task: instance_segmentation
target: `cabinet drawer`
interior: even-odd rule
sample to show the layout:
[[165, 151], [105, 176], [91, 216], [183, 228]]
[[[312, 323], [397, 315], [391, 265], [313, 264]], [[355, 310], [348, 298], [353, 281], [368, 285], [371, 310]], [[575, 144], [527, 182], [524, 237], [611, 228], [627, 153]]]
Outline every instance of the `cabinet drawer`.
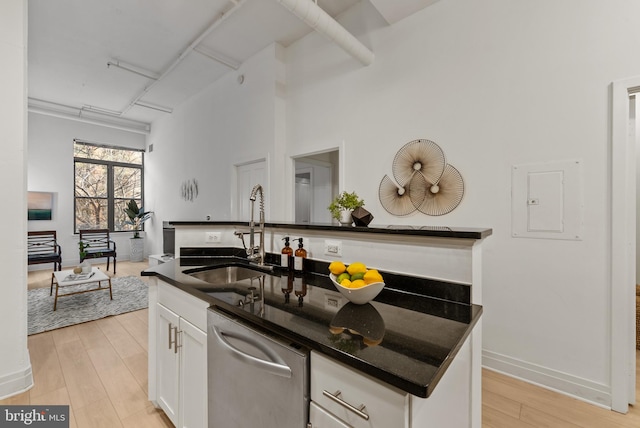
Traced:
[[336, 416], [347, 424], [356, 428], [363, 427], [407, 427], [409, 395], [391, 387], [367, 375], [326, 357], [316, 352], [311, 352], [311, 397], [312, 401]]
[[207, 302], [197, 298], [175, 287], [158, 279], [158, 303], [160, 303], [197, 327], [201, 330], [206, 332], [207, 328], [207, 308], [211, 305]]
[[333, 415], [313, 402], [310, 402], [310, 412], [309, 417], [311, 424], [311, 428], [351, 428]]

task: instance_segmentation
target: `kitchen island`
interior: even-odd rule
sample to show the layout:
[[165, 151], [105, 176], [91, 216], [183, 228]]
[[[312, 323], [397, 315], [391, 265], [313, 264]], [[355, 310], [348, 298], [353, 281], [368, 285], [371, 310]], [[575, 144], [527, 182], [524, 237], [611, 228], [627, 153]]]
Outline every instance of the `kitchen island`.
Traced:
[[[206, 308], [213, 307], [265, 331], [285, 338], [311, 350], [311, 420], [327, 422], [341, 410], [331, 408], [337, 400], [322, 401], [329, 393], [314, 390], [314, 379], [330, 379], [329, 373], [314, 377], [314, 366], [333, 372], [345, 371], [338, 379], [352, 374], [392, 392], [400, 404], [396, 409], [404, 422], [398, 426], [416, 426], [419, 421], [428, 420], [438, 426], [480, 426], [479, 413], [474, 411], [479, 405], [479, 347], [481, 306], [471, 303], [471, 284], [381, 270], [387, 286], [371, 304], [355, 306], [338, 293], [327, 275], [328, 261], [312, 258], [305, 260], [305, 274], [291, 275], [286, 271], [260, 272], [258, 282], [242, 280], [230, 284], [212, 285], [198, 278], [197, 273], [227, 266], [243, 266], [248, 264], [242, 248], [222, 245], [188, 245], [188, 237], [180, 236], [180, 226], [187, 226], [187, 235], [202, 234], [192, 229], [201, 227], [216, 228], [225, 236], [228, 228], [235, 230], [247, 225], [240, 223], [176, 224], [177, 259], [149, 269], [143, 273], [157, 279], [150, 288], [150, 399], [163, 407], [156, 378], [161, 370], [154, 347], [165, 344], [165, 330], [176, 327], [157, 327], [158, 311], [165, 304], [184, 312], [185, 306], [175, 303], [179, 297], [196, 306], [184, 313], [202, 333], [201, 342], [206, 340]], [[391, 235], [396, 239], [408, 239], [411, 247], [425, 237], [432, 246], [444, 248], [448, 252], [459, 247], [474, 247], [474, 243], [491, 234], [490, 230], [447, 231], [450, 236], [442, 237], [442, 231], [408, 230], [406, 234], [395, 229], [384, 232], [364, 232]], [[354, 230], [331, 230], [316, 226], [318, 232], [333, 239], [339, 235], [346, 250], [353, 240]], [[259, 284], [261, 301], [251, 305], [238, 305], [238, 296], [246, 296], [255, 284]], [[351, 421], [352, 412], [346, 412], [334, 426], [344, 423], [357, 426], [358, 419]], [[287, 233], [303, 230], [309, 240], [312, 229], [297, 229], [295, 225], [287, 225]], [[279, 254], [268, 251], [267, 262], [277, 262]], [[462, 244], [443, 243], [442, 239], [463, 240]], [[379, 407], [368, 402], [367, 407], [374, 415]], [[206, 355], [199, 360], [202, 369], [206, 371]], [[375, 426], [383, 426], [379, 415]], [[370, 384], [365, 390], [376, 390]], [[173, 335], [177, 343], [178, 329]], [[465, 259], [458, 254], [456, 260]]]

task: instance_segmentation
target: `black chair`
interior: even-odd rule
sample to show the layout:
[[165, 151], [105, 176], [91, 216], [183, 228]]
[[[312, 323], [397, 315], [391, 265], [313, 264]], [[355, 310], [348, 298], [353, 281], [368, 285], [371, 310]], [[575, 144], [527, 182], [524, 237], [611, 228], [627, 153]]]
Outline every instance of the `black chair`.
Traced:
[[27, 246], [28, 264], [29, 265], [48, 263], [53, 263], [53, 271], [61, 271], [62, 252], [60, 245], [57, 244], [56, 231], [29, 231], [28, 234]]
[[109, 233], [109, 229], [85, 229], [79, 231], [79, 240], [85, 244], [84, 254], [80, 254], [80, 262], [82, 263], [85, 259], [102, 258], [107, 257], [107, 271], [109, 268], [109, 259], [113, 257], [114, 274], [116, 274], [116, 243], [110, 239]]

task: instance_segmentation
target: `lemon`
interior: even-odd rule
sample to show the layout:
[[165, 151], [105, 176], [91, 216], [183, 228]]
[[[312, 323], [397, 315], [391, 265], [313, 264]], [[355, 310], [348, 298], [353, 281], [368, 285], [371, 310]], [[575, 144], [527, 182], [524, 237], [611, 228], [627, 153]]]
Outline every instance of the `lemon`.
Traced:
[[353, 281], [359, 279], [363, 279], [363, 278], [365, 274], [364, 272], [359, 272], [352, 274], [350, 278], [352, 282]]
[[340, 283], [340, 285], [346, 288], [351, 288], [352, 284], [350, 280], [348, 279], [343, 279]]
[[369, 270], [364, 274], [363, 279], [366, 284], [369, 284], [379, 282], [384, 282], [382, 277], [380, 273], [377, 270], [373, 269], [374, 270]]
[[350, 281], [350, 277], [348, 273], [344, 272], [337, 276], [336, 281], [337, 283], [341, 284], [344, 279], [349, 279]]
[[339, 261], [334, 261], [330, 263], [329, 268], [330, 272], [336, 276], [341, 274], [345, 272], [346, 271], [346, 267], [343, 262]]
[[352, 282], [350, 288], [359, 288], [363, 287], [367, 285], [364, 280], [360, 279], [359, 279]]
[[360, 262], [355, 262], [353, 263], [352, 263], [348, 266], [347, 271], [350, 275], [353, 275], [357, 273], [365, 273], [367, 270], [366, 265]]

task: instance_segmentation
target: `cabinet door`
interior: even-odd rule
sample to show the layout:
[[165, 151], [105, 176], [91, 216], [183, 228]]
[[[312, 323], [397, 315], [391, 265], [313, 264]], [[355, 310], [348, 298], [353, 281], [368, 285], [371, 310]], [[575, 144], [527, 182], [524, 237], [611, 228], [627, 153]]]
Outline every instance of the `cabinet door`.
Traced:
[[206, 427], [208, 423], [207, 404], [207, 338], [206, 333], [184, 319], [180, 319], [180, 326], [179, 343], [181, 354], [180, 358], [181, 394], [180, 400], [181, 404], [180, 420], [179, 427], [189, 428]]
[[178, 348], [174, 347], [174, 342], [180, 322], [178, 315], [166, 308], [161, 304], [157, 304], [156, 325], [156, 368], [157, 390], [157, 399], [158, 405], [162, 408], [173, 424], [177, 426], [178, 422], [179, 406], [179, 353], [175, 352]]
[[310, 422], [312, 428], [350, 428], [350, 426], [344, 423], [336, 417], [322, 408], [316, 404], [312, 402], [310, 405]]
[[311, 351], [311, 400], [332, 414], [349, 426], [357, 428], [383, 428], [392, 427], [397, 428], [408, 427], [409, 394], [386, 385], [379, 381], [316, 352]]

